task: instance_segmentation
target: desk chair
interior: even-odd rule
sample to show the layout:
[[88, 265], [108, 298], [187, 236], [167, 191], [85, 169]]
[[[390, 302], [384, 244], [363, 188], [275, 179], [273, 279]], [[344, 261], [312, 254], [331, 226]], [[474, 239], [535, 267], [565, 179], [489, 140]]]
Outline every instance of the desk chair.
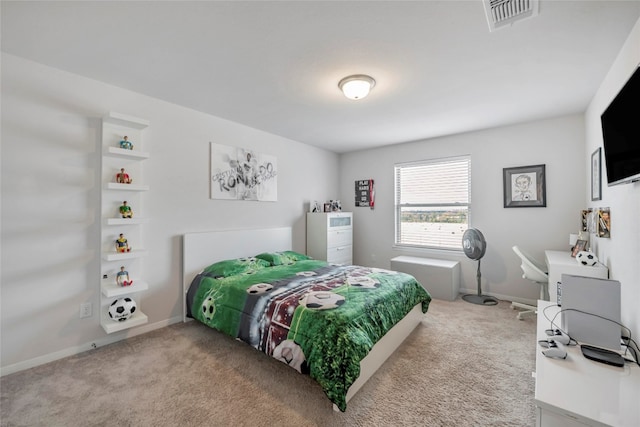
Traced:
[[[522, 277], [531, 281], [539, 285], [540, 289], [540, 299], [547, 301], [549, 300], [548, 287], [548, 275], [545, 271], [545, 266], [526, 254], [517, 246], [511, 247], [521, 260], [521, 266], [523, 273]], [[520, 311], [516, 317], [521, 321], [525, 316], [536, 314], [536, 307], [526, 304], [516, 302], [512, 302], [511, 309], [522, 308], [526, 311]]]

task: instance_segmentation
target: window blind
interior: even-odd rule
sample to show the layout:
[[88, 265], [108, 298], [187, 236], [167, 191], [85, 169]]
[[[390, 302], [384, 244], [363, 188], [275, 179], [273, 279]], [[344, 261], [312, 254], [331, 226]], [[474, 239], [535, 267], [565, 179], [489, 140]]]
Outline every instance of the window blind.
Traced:
[[462, 233], [468, 228], [470, 205], [470, 156], [458, 157], [395, 165], [395, 205], [396, 245], [403, 245], [455, 250], [461, 250]]

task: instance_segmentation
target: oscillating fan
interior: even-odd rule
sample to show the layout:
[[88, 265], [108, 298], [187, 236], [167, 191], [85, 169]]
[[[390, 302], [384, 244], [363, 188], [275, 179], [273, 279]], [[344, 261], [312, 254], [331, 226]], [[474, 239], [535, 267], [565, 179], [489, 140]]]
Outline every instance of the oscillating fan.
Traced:
[[476, 304], [485, 305], [495, 305], [499, 303], [494, 297], [482, 295], [481, 286], [481, 270], [480, 266], [481, 262], [481, 258], [485, 255], [486, 249], [486, 241], [483, 235], [478, 229], [470, 228], [463, 233], [462, 244], [465, 255], [471, 259], [478, 261], [477, 272], [477, 295], [469, 294], [462, 297], [465, 301]]

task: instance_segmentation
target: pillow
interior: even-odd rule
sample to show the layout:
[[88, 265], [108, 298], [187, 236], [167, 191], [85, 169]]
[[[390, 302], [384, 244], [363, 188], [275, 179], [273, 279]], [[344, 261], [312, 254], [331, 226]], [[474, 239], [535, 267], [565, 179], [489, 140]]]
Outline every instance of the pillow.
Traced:
[[247, 258], [242, 258], [226, 260], [215, 263], [205, 268], [203, 272], [216, 278], [223, 277], [227, 277], [240, 274], [252, 274], [259, 270], [270, 266], [269, 262], [255, 257], [249, 257]]
[[267, 252], [256, 255], [256, 258], [269, 262], [271, 266], [284, 265], [289, 265], [301, 260], [307, 260], [311, 258], [303, 254], [298, 253], [293, 251], [284, 251], [280, 252], [276, 252], [272, 253]]

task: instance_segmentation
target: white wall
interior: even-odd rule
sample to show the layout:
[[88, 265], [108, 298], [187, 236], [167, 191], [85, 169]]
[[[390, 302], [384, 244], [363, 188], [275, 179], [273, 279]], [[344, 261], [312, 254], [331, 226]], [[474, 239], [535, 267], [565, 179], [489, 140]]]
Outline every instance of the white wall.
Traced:
[[[179, 320], [181, 312], [181, 234], [193, 231], [259, 227], [293, 226], [294, 250], [305, 252], [305, 215], [310, 199], [321, 200], [335, 198], [338, 188], [338, 158], [336, 154], [272, 135], [215, 117], [31, 62], [14, 56], [2, 54], [2, 204], [1, 361], [4, 374], [86, 349], [94, 342], [99, 345]], [[150, 323], [143, 328], [106, 336], [96, 314], [87, 319], [79, 319], [79, 303], [92, 301], [95, 313], [99, 303], [100, 187], [100, 119], [108, 110], [148, 119], [152, 125], [145, 132], [145, 149], [152, 157], [145, 162], [145, 183], [150, 184], [145, 210], [150, 213], [151, 221], [146, 230], [146, 247], [151, 253], [144, 261], [150, 288], [143, 296], [142, 304]], [[209, 141], [248, 148], [278, 157], [278, 202], [216, 201], [209, 199]]]
[[[609, 187], [606, 184], [606, 167], [603, 156], [603, 179], [602, 200], [590, 202], [590, 186], [586, 187], [586, 197], [591, 208], [611, 207], [611, 239], [595, 238], [597, 256], [610, 267], [610, 277], [621, 282], [622, 294], [622, 322], [632, 329], [636, 338], [640, 331], [640, 182]], [[640, 20], [638, 20], [605, 79], [591, 102], [585, 115], [586, 125], [587, 165], [586, 180], [590, 180], [590, 154], [603, 144], [600, 116], [636, 68], [640, 63]]]
[[[394, 184], [393, 167], [397, 163], [471, 154], [472, 193], [471, 226], [480, 229], [488, 242], [486, 255], [482, 260], [482, 292], [502, 298], [534, 303], [539, 296], [539, 289], [529, 281], [522, 279], [519, 260], [511, 249], [513, 245], [520, 245], [544, 263], [544, 249], [569, 250], [569, 234], [577, 232], [580, 226], [580, 212], [585, 206], [583, 177], [585, 173], [584, 121], [581, 114], [564, 117], [392, 146], [346, 154], [341, 157], [341, 199], [343, 208], [354, 211], [354, 260], [356, 264], [373, 265], [388, 269], [390, 258], [399, 255], [413, 255], [461, 261], [463, 275], [462, 292], [477, 293], [476, 269], [477, 263], [466, 258], [463, 253], [454, 256], [449, 252], [394, 249]], [[503, 167], [546, 164], [547, 208], [503, 208]], [[354, 181], [369, 178], [375, 179], [376, 205], [374, 210], [354, 206]]]

